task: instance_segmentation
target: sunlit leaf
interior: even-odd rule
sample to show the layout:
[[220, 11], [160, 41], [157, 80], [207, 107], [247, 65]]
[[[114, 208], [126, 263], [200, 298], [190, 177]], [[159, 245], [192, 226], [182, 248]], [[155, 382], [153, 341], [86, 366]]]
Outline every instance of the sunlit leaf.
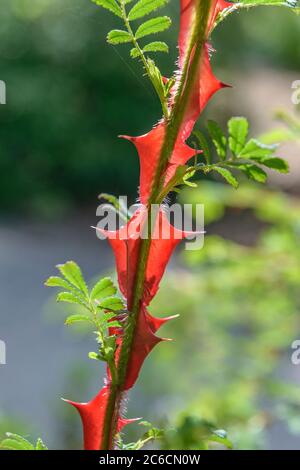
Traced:
[[81, 298], [70, 292], [62, 292], [58, 294], [56, 300], [59, 302], [64, 302], [76, 304], [85, 306], [85, 304]]
[[252, 160], [254, 160], [263, 165], [271, 169], [273, 169], [281, 173], [288, 173], [289, 171], [289, 166], [287, 162], [285, 160], [278, 157], [263, 157], [261, 158], [257, 157], [253, 157]]
[[139, 0], [132, 8], [128, 14], [128, 18], [130, 21], [135, 20], [139, 18], [141, 18], [154, 11], [161, 7], [165, 6], [168, 2], [168, 0]]
[[84, 322], [91, 322], [91, 318], [90, 317], [86, 315], [82, 315], [78, 314], [79, 315], [72, 315], [66, 318], [65, 323], [66, 325], [70, 325], [75, 323]]
[[215, 146], [217, 153], [222, 160], [225, 160], [226, 156], [227, 144], [227, 139], [219, 125], [214, 121], [213, 120], [209, 120], [207, 124], [208, 130], [210, 134], [212, 140]]
[[117, 297], [110, 297], [106, 299], [99, 303], [99, 308], [103, 309], [107, 309], [111, 310], [116, 311], [122, 310], [124, 307], [124, 305], [121, 299]]
[[169, 28], [171, 24], [171, 20], [170, 18], [166, 16], [161, 16], [163, 17], [157, 17], [149, 20], [139, 26], [136, 32], [135, 37], [138, 39], [148, 35], [153, 34], [164, 31], [165, 30]]
[[229, 141], [229, 146], [231, 151], [235, 156], [239, 154], [243, 148], [246, 142], [249, 127], [247, 119], [243, 117], [233, 117], [228, 121]]
[[206, 138], [203, 133], [199, 130], [194, 130], [192, 135], [195, 136], [198, 142], [200, 148], [203, 152], [203, 155], [207, 164], [209, 165], [211, 163], [212, 159], [211, 153], [210, 150], [209, 145]]
[[249, 158], [260, 157], [266, 157], [272, 155], [276, 149], [277, 149], [278, 145], [270, 145], [264, 144], [260, 142], [256, 139], [250, 139], [239, 153], [239, 157], [245, 158], [245, 159]]
[[116, 1], [114, 0], [92, 0], [93, 2], [94, 3], [110, 11], [119, 17], [122, 17], [122, 11], [120, 7]]
[[116, 294], [117, 290], [112, 281], [111, 278], [107, 277], [98, 281], [94, 287], [93, 288], [90, 295], [91, 300], [100, 299], [111, 296], [115, 294]]
[[164, 42], [158, 41], [154, 41], [156, 42], [152, 42], [143, 47], [143, 52], [163, 52], [168, 53], [169, 51], [168, 45]]
[[124, 43], [127, 43], [132, 41], [132, 35], [126, 31], [122, 30], [116, 30], [113, 30], [108, 33], [107, 38], [108, 43], [112, 44], [113, 45]]
[[217, 166], [214, 166], [213, 169], [219, 173], [229, 184], [235, 188], [238, 188], [239, 184], [237, 180], [233, 174], [232, 175], [231, 171], [226, 168], [221, 167]]
[[84, 280], [81, 270], [77, 264], [73, 261], [69, 261], [64, 264], [58, 265], [56, 266], [59, 270], [68, 281], [80, 290], [87, 296], [88, 292], [87, 286]]

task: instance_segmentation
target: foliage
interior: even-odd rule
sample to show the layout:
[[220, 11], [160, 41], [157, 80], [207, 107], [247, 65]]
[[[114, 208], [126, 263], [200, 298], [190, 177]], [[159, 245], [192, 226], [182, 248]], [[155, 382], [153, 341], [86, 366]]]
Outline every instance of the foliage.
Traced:
[[30, 451], [35, 450], [39, 451], [44, 450], [48, 450], [41, 438], [38, 438], [36, 443], [35, 445], [33, 444], [23, 437], [16, 434], [11, 433], [7, 432], [6, 434], [6, 438], [0, 443], [0, 449], [9, 450], [20, 450], [25, 451], [23, 450]]
[[268, 145], [252, 138], [247, 141], [249, 125], [247, 119], [242, 117], [233, 117], [228, 122], [228, 137], [226, 137], [219, 125], [215, 121], [209, 120], [207, 125], [209, 134], [212, 142], [213, 142], [218, 159], [214, 163], [211, 153], [209, 144], [203, 134], [197, 129], [193, 134], [199, 147], [203, 149], [203, 155], [206, 163], [201, 163], [191, 168], [190, 170], [202, 171], [206, 174], [213, 171], [217, 172], [231, 185], [236, 188], [238, 187], [238, 182], [231, 170], [238, 170], [245, 174], [247, 178], [263, 183], [266, 182], [267, 174], [261, 167], [269, 168], [282, 173], [288, 173], [288, 165], [286, 161], [281, 158], [273, 156], [279, 146], [276, 144]]
[[208, 450], [216, 448], [223, 448], [232, 449], [234, 444], [228, 439], [226, 431], [222, 430], [216, 430], [214, 425], [207, 421], [194, 416], [185, 415], [180, 417], [177, 427], [165, 433], [163, 437], [162, 446], [163, 449], [172, 450], [184, 449], [185, 450]]
[[146, 16], [167, 4], [169, 0], [140, 0], [131, 7], [128, 13], [126, 8], [127, 4], [126, 0], [92, 0], [97, 4], [109, 10], [123, 20], [125, 30], [114, 29], [109, 32], [107, 36], [108, 44], [117, 45], [127, 43], [131, 43], [133, 47], [129, 53], [133, 59], [139, 58], [144, 67], [147, 75], [151, 81], [159, 97], [165, 117], [168, 115], [168, 103], [170, 87], [168, 83], [164, 83], [162, 75], [152, 59], [148, 57], [148, 53], [161, 52], [169, 52], [168, 46], [165, 42], [159, 41], [153, 41], [142, 46], [140, 45], [139, 40], [150, 35], [159, 33], [168, 29], [171, 25], [171, 19], [167, 16], [157, 16], [147, 20], [138, 26], [134, 32], [131, 23], [133, 21], [142, 19]]
[[141, 421], [139, 424], [144, 427], [148, 428], [141, 438], [140, 438], [135, 442], [130, 443], [126, 444], [123, 441], [122, 435], [120, 434], [117, 441], [118, 447], [121, 450], [139, 450], [145, 447], [149, 443], [158, 441], [163, 439], [165, 434], [163, 430], [156, 428], [146, 421]]
[[95, 333], [99, 347], [97, 352], [89, 352], [89, 358], [107, 362], [113, 375], [116, 374], [114, 359], [116, 348], [116, 335], [110, 333], [121, 327], [121, 322], [126, 321], [126, 313], [125, 306], [121, 298], [115, 295], [117, 293], [117, 289], [114, 285], [112, 280], [108, 277], [100, 279], [89, 291], [79, 266], [74, 261], [69, 261], [64, 264], [56, 266], [63, 277], [50, 277], [44, 284], [49, 287], [56, 287], [65, 289], [57, 295], [57, 301], [70, 303], [81, 307], [81, 312], [67, 317], [65, 321], [65, 325], [71, 325], [78, 322], [91, 324], [96, 329]]

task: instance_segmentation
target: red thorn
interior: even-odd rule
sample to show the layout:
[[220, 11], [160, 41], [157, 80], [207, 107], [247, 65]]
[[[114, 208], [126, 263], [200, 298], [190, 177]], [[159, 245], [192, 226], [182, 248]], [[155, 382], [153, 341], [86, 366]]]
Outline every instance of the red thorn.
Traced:
[[134, 137], [126, 135], [119, 135], [118, 137], [129, 141], [134, 142], [136, 139], [136, 137]]
[[153, 317], [155, 316], [150, 315], [148, 311], [146, 310], [145, 309], [145, 313], [147, 321], [147, 322], [154, 333], [160, 329], [163, 325], [171, 320], [172, 320], [179, 317], [179, 315], [175, 315], [163, 318]]
[[224, 83], [225, 82], [220, 82], [221, 89], [222, 88], [233, 88], [232, 85]]
[[117, 432], [119, 433], [126, 425], [131, 424], [135, 422], [139, 421], [143, 418], [140, 417], [138, 418], [130, 418], [132, 419], [120, 418], [118, 419], [117, 428]]

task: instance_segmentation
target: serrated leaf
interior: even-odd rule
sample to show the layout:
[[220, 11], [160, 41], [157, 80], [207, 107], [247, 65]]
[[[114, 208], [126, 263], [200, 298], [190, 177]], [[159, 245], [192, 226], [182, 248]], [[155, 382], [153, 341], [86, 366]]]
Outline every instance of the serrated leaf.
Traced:
[[207, 124], [207, 127], [212, 140], [216, 149], [218, 156], [223, 160], [227, 159], [226, 158], [227, 143], [227, 139], [219, 125], [214, 121], [213, 120], [209, 120]]
[[38, 438], [37, 442], [36, 443], [35, 450], [41, 451], [44, 450], [48, 450], [47, 446], [44, 443], [41, 438]]
[[122, 18], [122, 11], [120, 7], [115, 0], [92, 0], [92, 2], [110, 11], [120, 18]]
[[66, 318], [65, 323], [65, 325], [69, 325], [80, 322], [91, 322], [91, 318], [89, 316], [85, 315], [75, 314], [77, 315], [72, 315]]
[[115, 313], [113, 312], [105, 312], [107, 313], [102, 313], [100, 317], [100, 323], [105, 324], [103, 323], [108, 323], [111, 319], [115, 318]]
[[233, 447], [233, 443], [228, 439], [227, 434], [225, 431], [221, 430], [216, 430], [210, 435], [208, 439], [209, 441], [219, 443], [226, 447], [228, 449], [232, 449]]
[[272, 155], [276, 149], [277, 149], [278, 145], [270, 145], [264, 144], [260, 142], [256, 139], [250, 139], [246, 144], [239, 154], [239, 157], [246, 158], [244, 159], [249, 159], [257, 157], [266, 157]]
[[261, 158], [255, 157], [251, 159], [254, 160], [263, 165], [271, 169], [273, 169], [281, 173], [288, 173], [289, 171], [289, 166], [287, 162], [285, 160], [278, 157], [263, 157]]
[[137, 48], [132, 48], [130, 52], [130, 56], [134, 59], [138, 57], [139, 57], [140, 53], [139, 55], [139, 52]]
[[203, 155], [208, 166], [211, 163], [212, 159], [210, 150], [209, 145], [206, 138], [203, 133], [199, 130], [195, 130], [194, 129], [193, 134], [196, 138], [199, 144], [200, 149], [203, 151]]
[[293, 8], [297, 6], [298, 0], [248, 0], [239, 0], [238, 3], [243, 5], [260, 6], [266, 6], [270, 5], [273, 6], [277, 5], [280, 6], [284, 6]]
[[143, 52], [163, 52], [168, 53], [169, 51], [168, 45], [164, 42], [158, 41], [154, 41], [156, 42], [152, 42], [143, 47]]
[[237, 180], [233, 174], [232, 175], [231, 171], [226, 168], [221, 167], [217, 166], [214, 166], [213, 169], [219, 173], [228, 183], [236, 189], [238, 188], [239, 184]]
[[119, 321], [113, 320], [115, 321], [109, 322], [108, 327], [113, 328], [121, 328], [122, 326]]
[[190, 187], [197, 187], [197, 184], [195, 182], [191, 182], [190, 179], [191, 178], [195, 175], [196, 171], [197, 170], [190, 170], [186, 172], [183, 178], [183, 180], [184, 184]]
[[21, 443], [13, 439], [5, 439], [1, 442], [0, 447], [0, 449], [9, 450], [34, 450], [34, 449], [33, 445], [32, 448], [28, 449], [24, 447]]
[[246, 164], [240, 167], [240, 169], [245, 173], [248, 178], [261, 183], [265, 183], [267, 179], [267, 175], [265, 171], [263, 169], [256, 165], [248, 164], [250, 165]]
[[100, 299], [111, 296], [115, 294], [116, 294], [117, 290], [113, 283], [113, 281], [108, 277], [107, 277], [98, 281], [94, 287], [93, 288], [90, 295], [91, 300]]
[[69, 282], [80, 290], [86, 295], [88, 295], [88, 290], [80, 268], [74, 261], [69, 261], [64, 264], [58, 265], [57, 266], [57, 267], [61, 273]]
[[168, 2], [168, 0], [139, 0], [133, 7], [130, 11], [128, 15], [128, 18], [130, 21], [138, 19], [143, 17], [166, 5]]
[[132, 37], [130, 33], [126, 31], [115, 29], [117, 30], [112, 30], [108, 33], [107, 38], [107, 42], [113, 45], [115, 45], [123, 43], [127, 43], [132, 41]]
[[100, 356], [100, 355], [95, 352], [89, 352], [88, 357], [93, 360], [102, 360]]
[[26, 439], [19, 435], [7, 432], [6, 434], [7, 438], [2, 441], [0, 445], [0, 448], [10, 450], [34, 450], [34, 446]]
[[139, 26], [137, 30], [135, 35], [136, 39], [139, 39], [145, 36], [156, 33], [161, 32], [169, 28], [171, 24], [171, 20], [170, 18], [166, 16], [161, 16], [163, 17], [157, 17], [149, 20]]
[[70, 292], [62, 292], [58, 294], [56, 298], [57, 302], [66, 302], [75, 304], [82, 305], [86, 307], [86, 305], [82, 299], [78, 297], [74, 294]]
[[117, 297], [110, 297], [106, 299], [105, 299], [100, 303], [99, 304], [99, 308], [104, 309], [106, 309], [116, 311], [122, 310], [124, 307], [124, 305], [121, 299]]
[[45, 283], [45, 286], [50, 287], [60, 287], [66, 289], [73, 289], [73, 287], [65, 280], [57, 276], [52, 276], [48, 278]]
[[228, 120], [229, 141], [229, 145], [230, 149], [234, 156], [238, 156], [245, 145], [248, 134], [249, 125], [247, 119], [242, 117], [235, 117]]

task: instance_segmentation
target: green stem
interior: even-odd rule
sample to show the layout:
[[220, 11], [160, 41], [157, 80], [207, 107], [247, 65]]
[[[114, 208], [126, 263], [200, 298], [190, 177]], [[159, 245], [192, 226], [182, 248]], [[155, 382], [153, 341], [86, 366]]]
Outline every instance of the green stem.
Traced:
[[[203, 50], [203, 46], [205, 42], [211, 4], [211, 0], [197, 0], [198, 5], [192, 34], [182, 73], [170, 117], [167, 123], [166, 132], [158, 164], [154, 178], [148, 207], [159, 202], [159, 198], [163, 184], [163, 177], [166, 167], [171, 156], [176, 142], [178, 133], [182, 124], [184, 117], [190, 98], [194, 83], [197, 77], [197, 73]], [[101, 449], [105, 450], [113, 448], [113, 439], [116, 429], [117, 418], [128, 367], [130, 360], [135, 332], [140, 311], [140, 307], [144, 292], [145, 277], [151, 243], [151, 210], [148, 210], [148, 238], [140, 240], [140, 248], [132, 300], [132, 305], [128, 306], [130, 312], [127, 324], [124, 329], [123, 339], [117, 368], [118, 382], [117, 386], [112, 384], [106, 412]], [[192, 62], [190, 64], [190, 55], [195, 45], [195, 49]]]
[[121, 10], [122, 8], [123, 19], [128, 32], [132, 38], [132, 42], [137, 51], [140, 58], [141, 59], [146, 72], [156, 92], [161, 103], [163, 113], [165, 118], [168, 118], [168, 104], [166, 98], [162, 96], [158, 89], [154, 80], [153, 80], [150, 68], [146, 58], [138, 42], [135, 37], [134, 33], [131, 27], [129, 20], [127, 16], [126, 8], [124, 0], [120, 0]]

